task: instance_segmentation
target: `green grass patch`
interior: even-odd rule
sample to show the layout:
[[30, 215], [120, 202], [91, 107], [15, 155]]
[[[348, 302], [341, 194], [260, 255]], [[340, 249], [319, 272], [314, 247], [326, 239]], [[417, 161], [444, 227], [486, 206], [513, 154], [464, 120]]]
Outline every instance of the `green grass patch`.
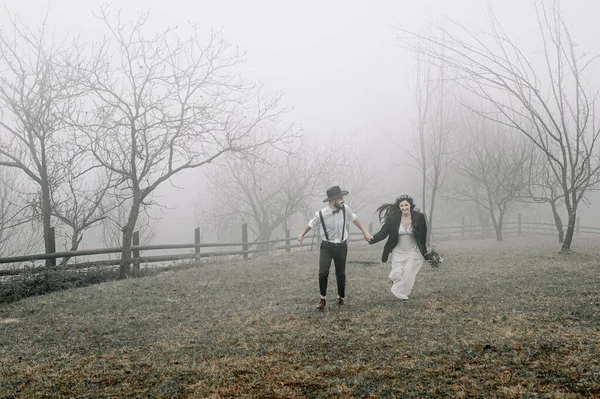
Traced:
[[[16, 275], [3, 277], [0, 283], [0, 304], [18, 301], [31, 296], [44, 295], [49, 293], [81, 287], [117, 280], [119, 277], [119, 272], [118, 267], [110, 266], [99, 266], [91, 264], [89, 267], [72, 269], [72, 268], [61, 266], [52, 267], [47, 269], [40, 267], [35, 270], [30, 270], [26, 269], [23, 273]], [[159, 268], [153, 267], [150, 268], [146, 267], [136, 271], [135, 277], [141, 277], [153, 275], [172, 268], [176, 266], [173, 265]], [[181, 269], [189, 266], [182, 264]]]
[[550, 238], [510, 239], [502, 243], [489, 240], [442, 242], [438, 247], [446, 260], [440, 268], [422, 267], [411, 300], [402, 304], [390, 293], [389, 264], [378, 263], [381, 246], [351, 245], [347, 273], [347, 302], [342, 308], [335, 305], [335, 278], [332, 270], [329, 285], [330, 303], [324, 311], [318, 311], [318, 252], [274, 256], [255, 256], [252, 260], [220, 262], [138, 278], [66, 290], [0, 305], [0, 397], [37, 398], [77, 397], [82, 398], [412, 398], [600, 398], [600, 320], [599, 311], [600, 253], [595, 240], [578, 237], [570, 254], [558, 254], [559, 246]]

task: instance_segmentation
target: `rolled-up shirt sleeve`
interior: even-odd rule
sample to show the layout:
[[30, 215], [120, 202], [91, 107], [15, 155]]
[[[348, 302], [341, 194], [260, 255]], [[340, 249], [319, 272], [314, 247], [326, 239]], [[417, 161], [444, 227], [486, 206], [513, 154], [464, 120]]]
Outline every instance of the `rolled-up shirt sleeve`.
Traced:
[[308, 226], [312, 229], [315, 229], [320, 222], [320, 218], [318, 212], [317, 212], [313, 218], [308, 222]]

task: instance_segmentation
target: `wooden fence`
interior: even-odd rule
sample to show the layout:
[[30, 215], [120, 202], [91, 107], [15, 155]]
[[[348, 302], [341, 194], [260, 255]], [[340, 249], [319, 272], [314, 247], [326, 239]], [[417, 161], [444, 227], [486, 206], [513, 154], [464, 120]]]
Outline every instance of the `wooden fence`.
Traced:
[[[227, 243], [200, 243], [200, 228], [195, 228], [194, 233], [194, 243], [180, 244], [140, 245], [138, 231], [134, 232], [132, 239], [132, 262], [137, 264], [192, 259], [210, 258], [226, 256], [240, 256], [244, 259], [248, 259], [249, 254], [277, 250], [283, 250], [288, 253], [294, 248], [314, 248], [320, 241], [317, 234], [306, 236], [303, 243], [291, 243], [297, 240], [290, 236], [290, 231], [286, 229], [285, 238], [265, 241], [249, 241], [247, 224], [242, 224], [242, 241]], [[50, 253], [18, 256], [0, 258], [0, 264], [15, 263], [26, 263], [31, 264], [35, 261], [51, 259], [54, 267], [58, 258], [100, 255], [118, 253], [122, 251], [121, 247], [91, 249], [74, 251], [54, 252]], [[120, 264], [120, 259], [103, 259], [70, 264], [66, 267], [72, 269], [85, 268], [93, 266], [116, 265]], [[171, 250], [177, 249], [193, 249], [194, 253], [186, 253], [148, 256], [140, 254], [142, 251]], [[19, 274], [23, 272], [24, 267], [15, 267], [8, 269], [0, 270], [0, 276]], [[350, 232], [349, 242], [355, 242], [364, 241], [362, 233]], [[236, 247], [242, 249], [219, 251], [215, 251], [214, 248], [226, 248]], [[207, 252], [201, 251], [208, 248], [214, 250]]]
[[[504, 222], [502, 229], [503, 235], [511, 235], [550, 234], [559, 235], [555, 223], [533, 222], [523, 221], [520, 212], [516, 221]], [[435, 226], [432, 233], [437, 239], [447, 236], [454, 238], [480, 236], [487, 234], [495, 237], [495, 232], [491, 223], [487, 229], [480, 225], [466, 225], [464, 215], [461, 221], [461, 225]], [[576, 218], [575, 234], [600, 234], [600, 227], [588, 227], [580, 225], [580, 217]]]
[[[133, 264], [160, 262], [191, 259], [211, 258], [225, 256], [240, 256], [247, 260], [249, 254], [267, 251], [282, 250], [289, 253], [293, 248], [314, 248], [319, 242], [318, 233], [304, 238], [304, 243], [292, 243], [297, 239], [290, 237], [290, 231], [286, 229], [285, 238], [265, 241], [248, 241], [248, 226], [245, 223], [242, 227], [242, 241], [229, 243], [200, 243], [200, 229], [196, 228], [194, 232], [194, 243], [186, 244], [140, 245], [139, 238], [139, 232], [134, 232], [132, 243], [132, 260]], [[22, 263], [33, 264], [33, 261], [51, 259], [54, 266], [58, 258], [86, 256], [120, 253], [122, 248], [118, 247], [108, 248], [58, 252], [0, 258], [0, 264], [15, 264]], [[487, 233], [481, 225], [467, 225], [463, 217], [461, 225], [434, 226], [432, 233], [434, 240], [452, 239], [459, 238], [470, 238]], [[504, 223], [503, 234], [510, 235], [546, 234], [557, 233], [555, 225], [550, 223], [524, 222], [519, 213], [517, 221]], [[69, 268], [84, 268], [92, 266], [115, 265], [120, 263], [120, 259], [108, 259], [69, 264]], [[175, 250], [177, 249], [194, 249], [193, 253], [186, 253], [149, 256], [141, 252], [161, 250]], [[600, 234], [600, 228], [580, 226], [578, 217], [575, 234]], [[8, 269], [0, 270], [0, 275], [12, 275], [22, 273], [25, 268], [21, 267], [13, 267]], [[358, 232], [350, 232], [349, 242], [364, 242], [362, 234]], [[239, 248], [234, 250], [215, 251], [214, 248], [232, 248]], [[372, 222], [368, 227], [369, 232], [374, 232]], [[214, 249], [212, 251], [204, 252], [208, 248]]]

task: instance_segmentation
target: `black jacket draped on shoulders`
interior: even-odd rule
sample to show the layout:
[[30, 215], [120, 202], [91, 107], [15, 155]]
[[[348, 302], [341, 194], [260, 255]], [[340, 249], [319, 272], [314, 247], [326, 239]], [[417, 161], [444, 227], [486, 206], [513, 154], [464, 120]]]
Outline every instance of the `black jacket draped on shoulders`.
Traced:
[[[403, 214], [399, 211], [389, 214], [379, 232], [373, 235], [373, 240], [370, 241], [370, 244], [374, 244], [385, 239], [387, 236], [388, 239], [384, 246], [381, 262], [387, 262], [390, 254], [398, 243], [399, 239], [399, 231], [402, 215]], [[426, 219], [424, 214], [415, 210], [411, 210], [412, 227], [419, 250], [424, 257], [427, 252], [426, 242], [427, 232], [427, 226]]]

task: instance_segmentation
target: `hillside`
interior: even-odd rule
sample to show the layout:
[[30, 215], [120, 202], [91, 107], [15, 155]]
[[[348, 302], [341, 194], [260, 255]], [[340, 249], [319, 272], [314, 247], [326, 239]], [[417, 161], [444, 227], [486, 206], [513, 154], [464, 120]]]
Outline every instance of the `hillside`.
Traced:
[[[444, 397], [519, 398], [526, 397], [579, 398], [600, 397], [600, 320], [599, 311], [600, 253], [596, 239], [577, 237], [571, 254], [560, 254], [552, 237], [512, 238], [500, 244], [490, 240], [442, 242], [439, 247], [447, 260], [438, 270], [425, 265], [418, 276], [413, 295], [407, 303], [398, 302], [389, 291], [389, 265], [378, 262], [382, 245], [370, 248], [358, 243], [351, 246], [347, 271], [348, 299], [343, 308], [333, 304], [318, 312], [317, 252], [306, 252], [255, 257], [249, 261], [217, 262], [190, 269], [171, 271], [155, 276], [107, 283], [30, 298], [0, 306], [0, 397], [157, 398], [339, 398]], [[335, 298], [335, 280], [332, 267], [329, 296]]]

